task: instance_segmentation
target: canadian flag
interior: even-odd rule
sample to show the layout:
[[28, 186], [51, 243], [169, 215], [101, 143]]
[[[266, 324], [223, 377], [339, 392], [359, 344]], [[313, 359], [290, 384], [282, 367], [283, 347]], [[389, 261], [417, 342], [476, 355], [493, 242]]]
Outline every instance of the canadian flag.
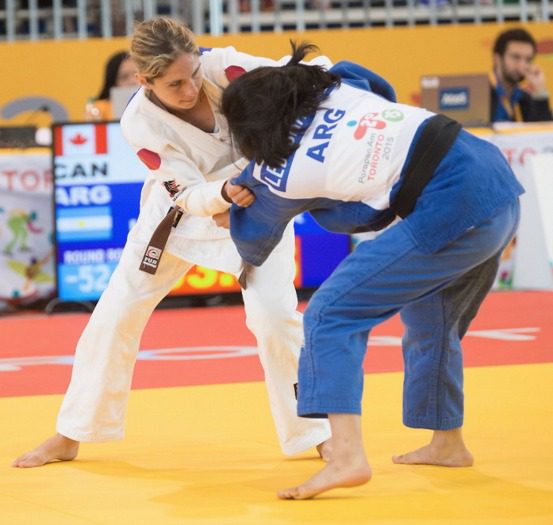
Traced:
[[69, 124], [71, 125], [57, 126], [54, 131], [54, 151], [57, 156], [90, 155], [107, 153], [107, 124]]

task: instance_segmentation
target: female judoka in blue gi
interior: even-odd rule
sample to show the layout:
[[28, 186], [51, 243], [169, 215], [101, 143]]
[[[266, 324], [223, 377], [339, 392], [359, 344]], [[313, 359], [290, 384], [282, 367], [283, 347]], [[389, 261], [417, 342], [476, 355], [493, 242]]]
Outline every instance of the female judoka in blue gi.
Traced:
[[471, 466], [473, 458], [463, 441], [463, 368], [460, 342], [494, 280], [500, 254], [516, 230], [519, 214], [519, 195], [524, 191], [497, 148], [461, 129], [457, 122], [419, 108], [396, 103], [393, 90], [383, 79], [358, 65], [342, 62], [328, 70], [299, 63], [311, 46], [294, 48], [292, 60], [284, 67], [255, 69], [233, 81], [224, 93], [222, 107], [237, 145], [252, 161], [235, 182], [250, 188], [257, 198], [249, 208], [231, 208], [230, 231], [245, 264], [261, 265], [278, 242], [291, 217], [308, 210], [322, 226], [333, 231], [352, 232], [387, 229], [374, 240], [361, 242], [312, 297], [304, 316], [305, 345], [300, 356], [298, 415], [306, 417], [328, 416], [332, 428], [333, 454], [325, 468], [301, 485], [280, 491], [279, 498], [306, 499], [332, 488], [359, 485], [368, 481], [372, 474], [364, 452], [360, 420], [363, 379], [363, 363], [370, 329], [399, 312], [405, 328], [403, 347], [405, 367], [403, 420], [407, 426], [434, 430], [429, 445], [394, 458], [395, 463]]

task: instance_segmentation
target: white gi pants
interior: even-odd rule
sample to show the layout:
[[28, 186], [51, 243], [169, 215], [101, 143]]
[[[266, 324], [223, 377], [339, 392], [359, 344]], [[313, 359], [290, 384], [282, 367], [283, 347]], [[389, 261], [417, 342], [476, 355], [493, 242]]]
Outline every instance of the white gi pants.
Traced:
[[[162, 261], [154, 276], [138, 270], [144, 251], [144, 243], [133, 240], [131, 236], [127, 242], [120, 261], [97, 305], [77, 345], [71, 380], [58, 416], [57, 432], [76, 441], [89, 442], [122, 439], [132, 376], [143, 331], [154, 309], [193, 264], [167, 253], [163, 254]], [[281, 447], [285, 454], [292, 455], [313, 447], [331, 437], [327, 420], [312, 420], [297, 417], [293, 385], [297, 380], [298, 355], [303, 339], [301, 314], [297, 312], [297, 297], [293, 282], [295, 270], [293, 257], [294, 243], [293, 228], [289, 227], [282, 241], [262, 267], [255, 268], [248, 277], [248, 288], [243, 293], [247, 326], [256, 337], [260, 359], [264, 370], [270, 405]]]

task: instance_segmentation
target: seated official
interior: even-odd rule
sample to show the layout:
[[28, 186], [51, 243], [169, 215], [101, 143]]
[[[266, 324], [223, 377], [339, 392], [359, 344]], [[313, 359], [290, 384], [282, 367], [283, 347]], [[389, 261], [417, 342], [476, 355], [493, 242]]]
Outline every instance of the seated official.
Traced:
[[527, 31], [521, 28], [515, 28], [502, 32], [496, 39], [493, 50], [493, 57], [494, 69], [491, 88], [491, 122], [532, 122], [553, 120], [553, 116], [549, 104], [549, 95], [547, 90], [545, 76], [542, 68], [533, 63], [537, 49], [535, 40]]

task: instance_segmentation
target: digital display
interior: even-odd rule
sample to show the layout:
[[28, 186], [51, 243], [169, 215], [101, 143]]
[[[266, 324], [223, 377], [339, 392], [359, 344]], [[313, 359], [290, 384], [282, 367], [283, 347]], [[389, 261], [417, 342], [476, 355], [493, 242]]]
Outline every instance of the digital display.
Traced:
[[[138, 217], [140, 194], [147, 170], [124, 139], [118, 122], [66, 123], [53, 125], [53, 161], [57, 294], [61, 301], [94, 301], [99, 298], [118, 262], [129, 231]], [[319, 227], [307, 213], [296, 219], [296, 257], [297, 273], [295, 283], [298, 288], [318, 286], [350, 251], [349, 236], [329, 233]], [[236, 292], [240, 289], [234, 276], [203, 267], [194, 267], [174, 288], [170, 295], [191, 295]]]

